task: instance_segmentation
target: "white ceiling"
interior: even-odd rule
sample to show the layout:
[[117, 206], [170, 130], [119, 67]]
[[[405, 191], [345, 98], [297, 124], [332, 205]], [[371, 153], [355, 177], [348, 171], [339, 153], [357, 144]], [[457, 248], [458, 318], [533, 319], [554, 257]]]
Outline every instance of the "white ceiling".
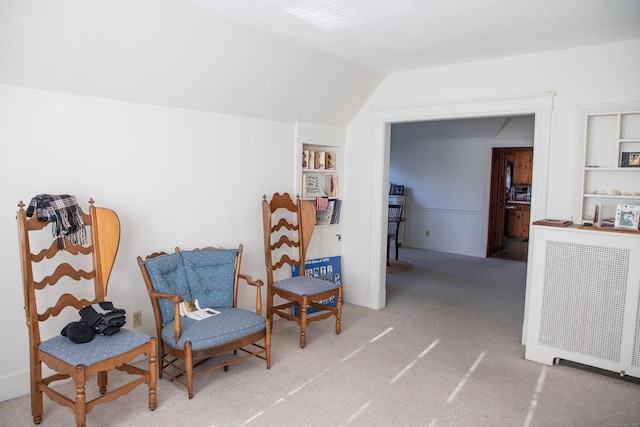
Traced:
[[640, 1], [636, 0], [232, 0], [179, 0], [240, 23], [272, 33], [286, 39], [386, 73], [390, 73], [512, 56], [615, 42], [640, 38]]

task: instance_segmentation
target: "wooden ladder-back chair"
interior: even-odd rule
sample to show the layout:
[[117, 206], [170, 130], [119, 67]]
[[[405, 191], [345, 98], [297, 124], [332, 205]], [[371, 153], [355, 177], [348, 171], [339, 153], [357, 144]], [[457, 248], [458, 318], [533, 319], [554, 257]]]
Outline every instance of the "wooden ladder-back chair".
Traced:
[[[193, 398], [193, 383], [195, 377], [219, 368], [227, 370], [229, 365], [254, 356], [266, 361], [266, 368], [270, 369], [271, 339], [271, 329], [268, 322], [262, 316], [261, 280], [253, 280], [250, 276], [240, 273], [243, 246], [236, 249], [207, 248], [181, 252], [177, 247], [175, 253], [169, 254], [162, 252], [152, 254], [143, 259], [137, 258], [153, 308], [161, 354], [159, 369], [160, 378], [164, 375], [187, 389], [189, 399]], [[256, 288], [256, 312], [237, 307], [239, 279]], [[210, 308], [220, 313], [211, 317], [200, 320], [180, 316], [180, 303], [195, 300], [202, 309]], [[199, 365], [215, 356], [232, 352], [237, 355], [240, 350], [240, 355], [222, 360], [214, 365], [196, 369]]]
[[[304, 348], [306, 344], [306, 330], [309, 323], [335, 316], [336, 320], [335, 327], [336, 334], [340, 334], [342, 306], [342, 286], [329, 281], [306, 276], [305, 265], [306, 254], [316, 221], [315, 208], [312, 202], [297, 198], [295, 204], [287, 193], [281, 194], [275, 193], [269, 203], [265, 194], [262, 200], [265, 259], [267, 278], [267, 318], [272, 322], [274, 313], [285, 319], [298, 322], [300, 329], [300, 347]], [[292, 266], [298, 266], [301, 276], [291, 277]], [[275, 297], [283, 298], [286, 302], [275, 305]], [[322, 303], [335, 298], [335, 306]], [[312, 307], [313, 315], [307, 311]]]
[[[119, 245], [120, 227], [117, 215], [111, 210], [93, 206], [94, 201], [90, 200], [89, 215], [80, 210], [84, 225], [90, 229], [90, 242], [73, 243], [67, 238], [62, 239], [55, 238], [50, 246], [39, 245], [44, 248], [32, 254], [32, 247], [49, 240], [41, 231], [46, 229], [51, 236], [50, 222], [39, 221], [35, 214], [29, 219], [21, 200], [17, 215], [20, 242], [26, 321], [29, 332], [32, 416], [35, 424], [41, 424], [43, 413], [43, 393], [56, 402], [75, 411], [76, 426], [85, 426], [87, 414], [98, 404], [112, 401], [144, 383], [148, 384], [148, 405], [150, 410], [155, 410], [157, 397], [156, 392], [156, 339], [124, 328], [109, 336], [96, 335], [90, 342], [77, 344], [61, 334], [45, 339], [40, 332], [52, 330], [55, 318], [69, 308], [79, 310], [85, 306], [105, 301], [108, 283]], [[108, 370], [117, 369], [133, 376], [133, 380], [107, 392]], [[71, 398], [50, 386], [52, 382], [72, 378], [75, 386], [74, 394]], [[85, 385], [93, 374], [97, 374], [99, 396], [87, 401]], [[148, 357], [148, 366], [143, 369], [127, 364], [143, 354]], [[43, 378], [43, 363], [56, 372]], [[59, 324], [55, 331], [61, 331]], [[87, 265], [92, 268], [86, 272]]]
[[395, 241], [395, 259], [398, 260], [399, 240], [399, 231], [400, 223], [402, 219], [403, 209], [403, 204], [389, 204], [388, 209], [388, 217], [389, 215], [388, 224], [387, 247], [387, 263], [390, 259], [390, 251], [391, 241]]

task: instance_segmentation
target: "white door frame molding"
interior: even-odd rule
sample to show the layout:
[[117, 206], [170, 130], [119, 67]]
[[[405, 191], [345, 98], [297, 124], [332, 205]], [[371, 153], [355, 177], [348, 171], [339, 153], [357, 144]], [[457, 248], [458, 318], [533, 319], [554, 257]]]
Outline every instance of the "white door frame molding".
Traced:
[[[531, 221], [546, 217], [547, 205], [546, 196], [547, 190], [551, 124], [554, 92], [541, 93], [503, 97], [445, 101], [426, 104], [372, 107], [372, 116], [374, 124], [374, 188], [372, 204], [372, 224], [379, 225], [372, 230], [372, 242], [370, 256], [370, 276], [372, 281], [370, 289], [377, 293], [377, 309], [383, 308], [386, 303], [386, 276], [384, 268], [379, 267], [385, 265], [384, 250], [386, 239], [385, 234], [387, 219], [386, 195], [389, 172], [390, 134], [391, 124], [434, 120], [523, 115], [535, 114], [534, 152], [532, 192]], [[527, 271], [527, 300], [530, 272]], [[527, 303], [525, 303], [525, 324], [527, 317]]]

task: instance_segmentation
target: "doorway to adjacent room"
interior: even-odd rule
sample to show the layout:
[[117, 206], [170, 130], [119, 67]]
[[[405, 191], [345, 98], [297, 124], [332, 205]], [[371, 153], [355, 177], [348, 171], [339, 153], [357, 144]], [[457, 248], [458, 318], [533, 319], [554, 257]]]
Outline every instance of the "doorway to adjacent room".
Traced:
[[510, 147], [506, 148], [492, 148], [492, 161], [488, 232], [487, 243], [487, 256], [520, 261], [527, 261], [528, 248], [532, 183], [533, 157], [533, 147]]

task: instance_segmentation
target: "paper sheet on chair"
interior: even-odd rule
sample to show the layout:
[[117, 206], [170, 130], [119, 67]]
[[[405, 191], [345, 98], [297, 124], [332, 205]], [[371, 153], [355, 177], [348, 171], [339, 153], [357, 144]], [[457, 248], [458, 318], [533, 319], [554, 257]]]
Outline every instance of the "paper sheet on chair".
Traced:
[[188, 317], [197, 320], [202, 320], [221, 313], [211, 308], [201, 308], [199, 305], [198, 300], [191, 301], [187, 301], [180, 303], [180, 315]]

